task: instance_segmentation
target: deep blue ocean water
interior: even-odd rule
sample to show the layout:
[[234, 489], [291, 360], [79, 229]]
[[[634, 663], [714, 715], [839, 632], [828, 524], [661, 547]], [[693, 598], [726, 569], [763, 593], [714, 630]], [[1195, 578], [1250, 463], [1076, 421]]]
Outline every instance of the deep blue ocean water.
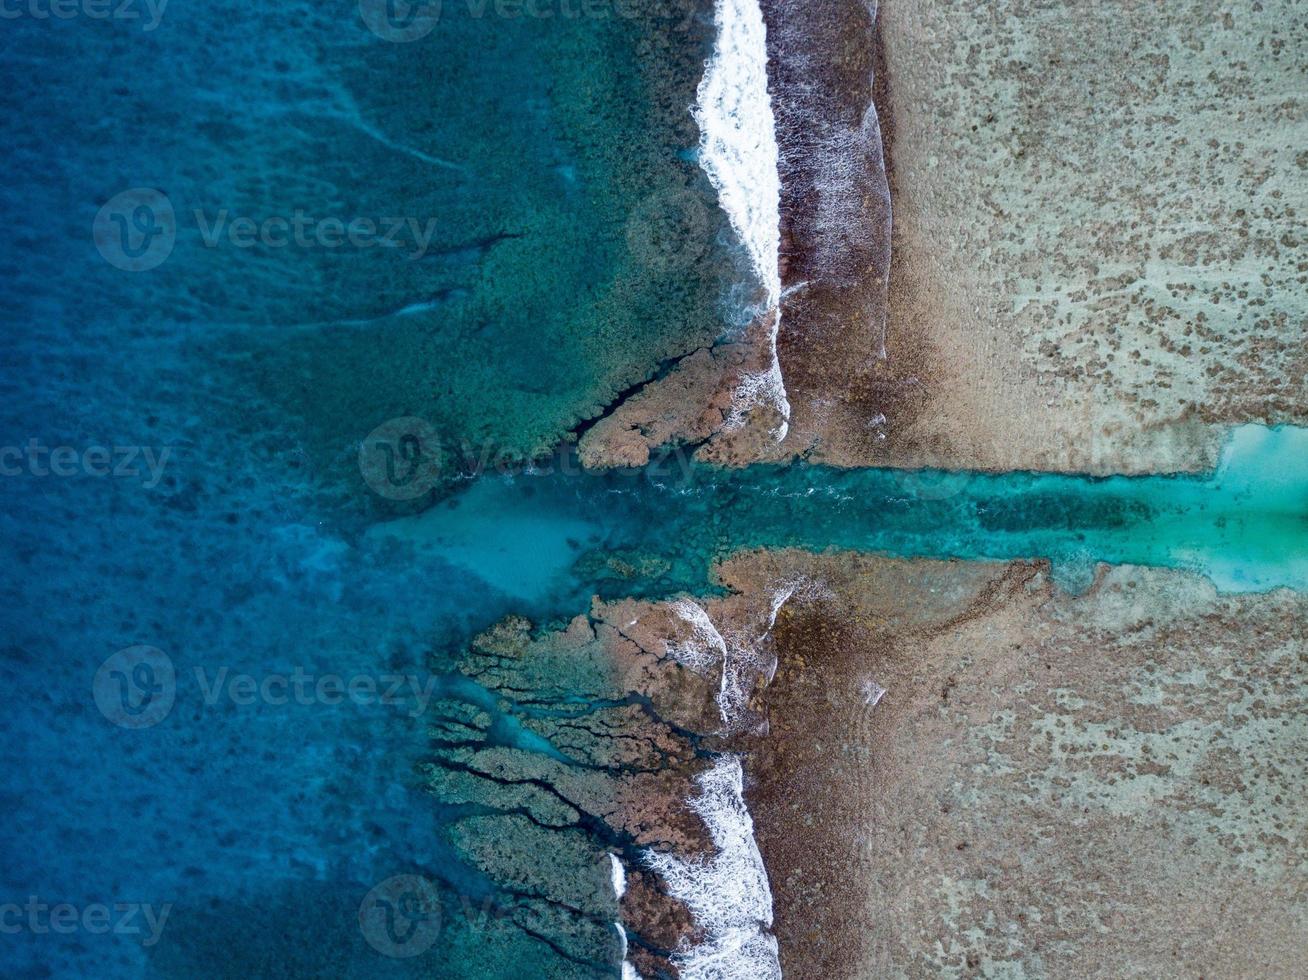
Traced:
[[[708, 563], [738, 547], [791, 545], [998, 558], [1047, 555], [1072, 587], [1101, 559], [1197, 566], [1232, 588], [1303, 584], [1303, 472], [1281, 464], [1305, 458], [1297, 433], [1256, 435], [1239, 479], [1097, 481], [1029, 475], [842, 473], [794, 466], [726, 474], [675, 465], [638, 474], [578, 475], [561, 452], [550, 471], [444, 484], [458, 469], [442, 457], [430, 492], [407, 500], [402, 479], [376, 491], [358, 465], [359, 445], [391, 417], [421, 416], [447, 444], [517, 460], [546, 449], [665, 359], [719, 336], [737, 263], [694, 157], [689, 105], [710, 32], [704, 15], [505, 18], [448, 3], [435, 23], [341, 2], [259, 6], [171, 1], [158, 16], [98, 18], [86, 3], [65, 19], [22, 12], [2, 25], [5, 244], [1, 248], [0, 483], [3, 529], [4, 833], [0, 835], [0, 973], [17, 977], [541, 977], [556, 969], [549, 948], [523, 935], [519, 949], [480, 949], [452, 925], [418, 957], [386, 956], [386, 923], [358, 918], [373, 889], [402, 874], [438, 882], [445, 907], [480, 909], [499, 887], [459, 861], [441, 831], [453, 816], [417, 769], [429, 756], [422, 697], [445, 692], [468, 637], [512, 611], [545, 625], [583, 610], [591, 597], [709, 590]], [[399, 676], [427, 685], [375, 703]], [[615, 945], [596, 952], [597, 972], [616, 972]], [[70, 905], [77, 925], [49, 918], [54, 905]]]
[[[476, 5], [447, 4], [438, 19], [410, 21], [403, 5], [335, 2], [258, 5], [218, 2], [74, 8], [22, 7], [0, 33], [5, 170], [0, 212], [11, 231], [0, 251], [2, 507], [5, 557], [3, 631], [6, 833], [0, 836], [0, 904], [6, 907], [0, 971], [7, 976], [474, 976], [478, 966], [433, 952], [413, 960], [379, 955], [359, 928], [358, 911], [367, 891], [394, 874], [417, 873], [482, 900], [490, 885], [455, 863], [439, 834], [443, 812], [413, 768], [426, 757], [425, 725], [412, 704], [245, 701], [225, 685], [231, 678], [426, 677], [474, 631], [513, 609], [513, 601], [444, 561], [362, 536], [370, 522], [415, 508], [369, 491], [355, 462], [358, 443], [387, 418], [415, 413], [432, 420], [450, 444], [510, 458], [537, 453], [668, 357], [720, 334], [720, 305], [733, 266], [707, 182], [686, 152], [696, 138], [688, 107], [710, 28], [692, 23], [656, 56], [636, 50], [671, 24], [618, 15], [514, 19]], [[138, 644], [165, 651], [176, 680], [172, 710], [146, 730], [114, 725], [92, 695], [114, 699], [139, 665], [104, 661]], [[30, 901], [78, 908], [138, 903], [171, 910], [155, 943], [138, 912], [125, 929], [54, 929]]]

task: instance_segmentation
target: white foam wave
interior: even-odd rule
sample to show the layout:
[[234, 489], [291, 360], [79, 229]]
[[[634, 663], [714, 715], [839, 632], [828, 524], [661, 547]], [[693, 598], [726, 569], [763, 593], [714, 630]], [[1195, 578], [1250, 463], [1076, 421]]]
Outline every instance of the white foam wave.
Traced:
[[751, 643], [736, 635], [725, 637], [712, 622], [705, 610], [692, 600], [682, 599], [674, 603], [672, 608], [680, 618], [691, 626], [692, 632], [688, 639], [679, 642], [669, 641], [665, 647], [672, 658], [698, 673], [707, 675], [715, 668], [720, 671], [718, 692], [715, 696], [725, 733], [731, 731], [744, 713], [756, 676], [770, 672], [770, 667], [762, 661]]
[[677, 662], [698, 673], [706, 674], [719, 664], [725, 664], [728, 658], [727, 646], [724, 639], [711, 621], [706, 611], [692, 600], [682, 599], [675, 602], [672, 607], [679, 617], [692, 627], [692, 636], [684, 641], [667, 643], [667, 653]]
[[611, 866], [611, 879], [615, 893], [617, 899], [621, 899], [625, 894], [626, 888], [626, 875], [625, 870], [621, 862], [617, 856], [611, 853], [609, 855]]
[[620, 941], [621, 965], [621, 975], [624, 980], [643, 980], [633, 965], [626, 960], [629, 946], [627, 934], [625, 929], [620, 922], [614, 922]]
[[[626, 959], [629, 947], [627, 932], [621, 922], [615, 922], [614, 925], [620, 940], [620, 952], [622, 975], [623, 980], [642, 980], [639, 973]], [[611, 878], [616, 898], [620, 901], [626, 892], [626, 872], [619, 858], [614, 854], [610, 852], [611, 872]]]
[[743, 800], [743, 773], [739, 756], [722, 755], [698, 780], [702, 792], [689, 802], [692, 809], [703, 819], [716, 850], [711, 857], [686, 860], [673, 855], [651, 852], [646, 856], [651, 867], [662, 877], [672, 895], [686, 905], [705, 937], [701, 942], [684, 946], [674, 958], [684, 980], [781, 980], [777, 941], [768, 931], [773, 922], [772, 897], [763, 861], [753, 835], [753, 823]]
[[780, 271], [780, 186], [779, 153], [772, 102], [768, 89], [766, 27], [758, 0], [715, 0], [715, 22], [718, 33], [714, 52], [699, 86], [694, 116], [701, 132], [700, 163], [718, 192], [719, 202], [748, 253], [754, 271], [764, 287], [769, 326], [770, 368], [745, 377], [736, 392], [730, 423], [738, 424], [747, 410], [757, 404], [770, 404], [783, 417], [776, 438], [785, 438], [791, 412], [776, 352], [782, 290]]
[[775, 625], [777, 617], [782, 607], [795, 593], [799, 586], [797, 582], [783, 583], [775, 589], [770, 600], [770, 611], [767, 629], [771, 630]]
[[796, 597], [806, 602], [835, 599], [831, 589], [821, 580], [815, 579], [803, 574], [778, 580], [773, 586], [769, 604], [769, 616], [765, 633], [770, 631], [775, 625], [777, 617], [782, 607], [792, 598]]
[[[772, 922], [772, 898], [763, 861], [753, 835], [753, 824], [743, 799], [743, 769], [737, 755], [718, 756], [712, 769], [699, 776], [700, 793], [688, 804], [707, 826], [716, 851], [711, 858], [686, 860], [673, 855], [646, 852], [649, 865], [662, 876], [671, 895], [685, 903], [705, 938], [678, 951], [675, 958], [683, 979], [692, 980], [781, 980], [777, 941], [769, 932]], [[758, 649], [757, 621], [751, 630], [721, 632], [703, 607], [688, 598], [672, 603], [673, 612], [690, 627], [690, 637], [666, 644], [670, 657], [705, 675], [720, 665], [721, 675], [717, 700], [725, 733], [731, 731], [744, 715], [748, 699], [758, 678], [775, 671], [775, 660], [766, 664]], [[802, 577], [777, 584], [770, 597], [764, 634], [773, 628], [781, 607], [794, 595], [821, 594], [822, 586]]]
[[860, 694], [865, 704], [870, 707], [876, 706], [888, 691], [873, 679], [867, 678], [862, 683], [860, 687]]
[[780, 316], [779, 309], [772, 319], [769, 342], [771, 364], [765, 371], [744, 374], [732, 396], [732, 402], [725, 424], [728, 429], [738, 428], [743, 424], [750, 409], [760, 405], [770, 405], [781, 415], [781, 422], [773, 431], [774, 438], [778, 441], [784, 440], [788, 432], [791, 407], [786, 391], [777, 353], [777, 339], [779, 328]]

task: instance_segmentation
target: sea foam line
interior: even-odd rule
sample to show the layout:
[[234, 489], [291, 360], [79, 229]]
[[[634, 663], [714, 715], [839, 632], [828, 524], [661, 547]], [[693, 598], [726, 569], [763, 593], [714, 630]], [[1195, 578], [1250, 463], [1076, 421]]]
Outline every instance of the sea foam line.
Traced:
[[[627, 959], [629, 945], [627, 933], [621, 921], [616, 921], [614, 925], [619, 937], [621, 961], [621, 974], [622, 980], [643, 980], [637, 970]], [[616, 899], [620, 902], [625, 894], [627, 886], [625, 869], [620, 859], [615, 854], [609, 853], [611, 877]]]
[[769, 328], [770, 367], [743, 378], [733, 400], [730, 424], [740, 424], [747, 409], [759, 404], [771, 404], [783, 418], [774, 434], [779, 441], [787, 434], [791, 409], [778, 361], [777, 344], [781, 318], [780, 233], [780, 157], [771, 98], [768, 91], [766, 27], [758, 0], [715, 0], [715, 22], [718, 32], [715, 49], [699, 86], [694, 116], [701, 132], [699, 161], [719, 194], [719, 202], [746, 249], [753, 268], [764, 287]]
[[738, 755], [719, 755], [712, 768], [697, 777], [701, 793], [689, 802], [692, 809], [703, 819], [716, 850], [710, 858], [683, 859], [674, 855], [649, 852], [646, 860], [665, 882], [671, 895], [686, 904], [705, 939], [678, 952], [674, 958], [683, 980], [781, 980], [777, 941], [768, 931], [773, 921], [772, 897], [763, 861], [753, 834], [753, 823], [743, 800], [743, 771]]
[[716, 668], [720, 670], [719, 690], [715, 698], [723, 725], [722, 733], [732, 732], [743, 715], [754, 680], [765, 668], [749, 645], [733, 634], [729, 640], [722, 635], [699, 604], [689, 599], [680, 599], [671, 606], [679, 617], [691, 627], [691, 637], [683, 642], [667, 644], [667, 652], [674, 660], [702, 675], [708, 675]]
[[[769, 932], [773, 919], [772, 895], [743, 794], [743, 770], [739, 756], [726, 754], [716, 757], [712, 768], [696, 777], [701, 791], [688, 805], [706, 824], [716, 852], [711, 857], [688, 860], [650, 850], [644, 855], [649, 866], [664, 879], [670, 894], [685, 904], [705, 938], [678, 951], [674, 959], [684, 980], [781, 980], [777, 941]], [[760, 663], [738, 636], [723, 637], [702, 606], [687, 598], [673, 604], [673, 611], [690, 626], [691, 638], [667, 646], [669, 655], [692, 670], [705, 674], [720, 663], [721, 676], [717, 702], [725, 731], [730, 731], [739, 719]], [[771, 600], [769, 630], [779, 609], [794, 591], [793, 587], [780, 590]]]

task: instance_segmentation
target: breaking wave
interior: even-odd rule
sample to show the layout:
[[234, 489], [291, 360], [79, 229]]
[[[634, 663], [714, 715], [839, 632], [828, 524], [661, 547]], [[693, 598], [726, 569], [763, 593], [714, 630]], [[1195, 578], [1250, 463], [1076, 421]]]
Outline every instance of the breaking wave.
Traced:
[[719, 689], [715, 697], [723, 727], [721, 733], [729, 733], [736, 730], [745, 717], [748, 700], [756, 679], [764, 674], [770, 678], [774, 665], [759, 654], [756, 645], [757, 638], [737, 635], [724, 636], [711, 621], [706, 611], [694, 600], [682, 599], [673, 604], [673, 610], [691, 629], [691, 635], [683, 640], [668, 642], [667, 655], [702, 676], [719, 671]]
[[[627, 956], [629, 947], [627, 931], [619, 920], [614, 923], [620, 941], [621, 972], [622, 980], [643, 980], [633, 965], [627, 961]], [[620, 902], [626, 892], [627, 885], [625, 869], [620, 859], [614, 854], [610, 853], [611, 880], [616, 897]]]
[[683, 621], [690, 625], [692, 633], [688, 639], [668, 643], [667, 652], [677, 662], [700, 674], [706, 674], [719, 664], [726, 665], [729, 655], [725, 640], [710, 619], [706, 611], [697, 603], [689, 599], [682, 599], [675, 602], [672, 608]]
[[615, 897], [620, 900], [625, 895], [626, 889], [626, 875], [625, 870], [619, 858], [615, 854], [609, 853], [610, 863], [611, 880], [615, 893]]
[[[716, 851], [711, 857], [686, 860], [670, 854], [646, 852], [647, 864], [663, 878], [671, 895], [686, 904], [703, 940], [681, 948], [674, 958], [685, 980], [781, 980], [777, 940], [769, 932], [773, 919], [772, 896], [743, 795], [743, 770], [739, 755], [717, 755], [712, 768], [698, 776], [700, 792], [688, 805], [705, 823]], [[793, 596], [819, 594], [822, 586], [803, 579], [780, 583], [771, 593], [763, 622], [723, 635], [702, 606], [687, 598], [673, 603], [672, 610], [689, 628], [685, 636], [667, 643], [667, 655], [688, 668], [706, 676], [721, 671], [717, 698], [724, 734], [735, 730], [747, 714], [747, 702], [759, 678], [771, 678], [776, 662], [759, 652], [760, 641], [774, 626], [781, 607]]]
[[764, 289], [771, 361], [767, 369], [744, 377], [736, 393], [731, 417], [738, 423], [753, 405], [768, 404], [783, 418], [775, 436], [785, 438], [791, 413], [777, 355], [782, 292], [780, 262], [780, 181], [779, 156], [772, 102], [768, 87], [768, 53], [766, 27], [758, 0], [715, 0], [715, 22], [718, 32], [714, 51], [698, 89], [694, 116], [701, 132], [699, 161], [718, 193], [719, 202], [748, 253], [751, 265]]
[[684, 980], [781, 980], [777, 939], [767, 931], [772, 925], [772, 897], [763, 861], [753, 834], [753, 823], [743, 800], [743, 771], [738, 755], [721, 755], [711, 769], [697, 777], [701, 793], [689, 802], [692, 810], [703, 819], [716, 850], [710, 858], [683, 859], [673, 855], [651, 852], [646, 856], [651, 868], [662, 877], [671, 895], [685, 903], [705, 939], [680, 951], [673, 957]]

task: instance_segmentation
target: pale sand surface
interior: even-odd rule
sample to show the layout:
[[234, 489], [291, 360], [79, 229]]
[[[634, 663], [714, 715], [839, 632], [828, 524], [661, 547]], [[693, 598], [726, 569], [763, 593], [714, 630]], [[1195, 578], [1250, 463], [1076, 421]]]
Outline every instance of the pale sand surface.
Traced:
[[[1203, 3], [883, 0], [878, 101], [887, 133], [895, 221], [885, 361], [878, 360], [880, 325], [837, 290], [787, 304], [779, 353], [795, 415], [785, 444], [767, 441], [767, 424], [722, 434], [729, 389], [752, 357], [737, 347], [694, 355], [586, 434], [582, 455], [590, 465], [643, 461], [651, 445], [682, 440], [711, 460], [735, 463], [796, 455], [839, 464], [1134, 473], [1211, 468], [1226, 431], [1241, 422], [1308, 424], [1308, 119], [1308, 2], [1281, 0], [1218, 7]], [[748, 738], [747, 793], [776, 901], [776, 930], [786, 977], [1294, 977], [1308, 960], [1308, 726], [1303, 683], [1307, 598], [1289, 593], [1219, 597], [1203, 579], [1181, 572], [1115, 567], [1080, 598], [1056, 590], [1040, 565], [931, 562], [783, 552], [741, 556], [723, 566], [722, 580], [748, 597], [802, 577], [814, 584], [783, 607], [766, 643], [780, 665], [754, 703], [769, 730]]]
[[[780, 668], [759, 701], [772, 732], [757, 742], [748, 765], [754, 781], [749, 797], [773, 886], [783, 967], [788, 978], [986, 976], [1025, 977], [1248, 977], [1300, 975], [1308, 957], [1308, 908], [1304, 872], [1308, 854], [1308, 725], [1303, 685], [1305, 597], [1286, 593], [1219, 597], [1204, 580], [1186, 573], [1125, 567], [1103, 570], [1093, 590], [1078, 598], [1053, 589], [1040, 565], [904, 561], [852, 555], [811, 556], [782, 552], [739, 557], [724, 568], [724, 581], [747, 592], [800, 573], [823, 585], [782, 608], [772, 637]], [[888, 690], [876, 706], [868, 705], [869, 681]]]
[[1308, 422], [1308, 247], [1308, 5], [1298, 0], [1218, 5], [1202, 2], [1069, 4], [887, 1], [882, 8], [896, 225], [890, 325], [891, 375], [896, 357], [921, 363], [924, 388], [888, 419], [887, 455], [893, 462], [1127, 472], [1188, 469], [1211, 464], [1217, 438], [1233, 422]]

